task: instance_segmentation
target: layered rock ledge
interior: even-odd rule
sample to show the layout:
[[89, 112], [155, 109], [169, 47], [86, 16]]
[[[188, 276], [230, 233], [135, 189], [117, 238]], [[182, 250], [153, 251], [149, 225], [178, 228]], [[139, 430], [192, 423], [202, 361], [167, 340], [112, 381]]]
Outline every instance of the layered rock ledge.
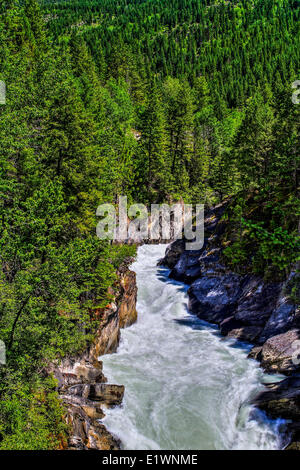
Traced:
[[205, 238], [203, 248], [198, 251], [185, 251], [185, 240], [177, 240], [167, 247], [165, 257], [158, 263], [170, 269], [169, 277], [190, 285], [188, 290], [189, 310], [201, 319], [218, 325], [222, 335], [253, 344], [249, 357], [258, 360], [266, 372], [284, 374], [290, 377], [282, 382], [270, 385], [268, 390], [257, 397], [256, 404], [272, 417], [281, 417], [289, 420], [288, 428], [291, 434], [291, 443], [288, 448], [300, 448], [300, 361], [297, 356], [300, 352], [300, 308], [290, 299], [291, 287], [299, 275], [293, 269], [286, 281], [276, 282], [267, 282], [259, 275], [235, 273], [226, 266], [222, 255], [223, 247], [221, 240], [225, 229], [225, 223], [222, 218], [229, 201], [212, 208], [205, 216]]
[[98, 358], [102, 355], [116, 352], [120, 337], [120, 329], [129, 326], [136, 321], [137, 317], [136, 305], [137, 291], [135, 272], [130, 271], [128, 267], [133, 259], [127, 259], [118, 270], [118, 283], [112, 292], [113, 300], [105, 309], [97, 310], [93, 313], [99, 320], [99, 326], [93, 344], [84, 353], [74, 357], [65, 358], [60, 364], [52, 364], [47, 372], [53, 374], [57, 380], [59, 394], [67, 409], [67, 414], [65, 418], [70, 430], [67, 446], [69, 450], [116, 450], [120, 449], [120, 440], [111, 434], [100, 421], [105, 415], [105, 408], [121, 405], [124, 393], [124, 385], [107, 384], [107, 379], [104, 375], [102, 369], [102, 363]]

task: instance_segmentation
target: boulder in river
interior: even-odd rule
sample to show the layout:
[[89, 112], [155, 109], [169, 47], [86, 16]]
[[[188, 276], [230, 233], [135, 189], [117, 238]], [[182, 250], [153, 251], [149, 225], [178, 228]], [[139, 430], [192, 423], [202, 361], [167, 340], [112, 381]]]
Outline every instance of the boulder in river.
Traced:
[[299, 369], [298, 358], [297, 354], [300, 352], [300, 335], [298, 329], [294, 329], [270, 338], [263, 345], [261, 353], [261, 364], [264, 369], [269, 372], [275, 372], [288, 374], [295, 370]]
[[288, 297], [282, 294], [279, 298], [270, 318], [269, 318], [259, 339], [259, 341], [262, 345], [268, 338], [279, 334], [284, 333], [293, 327], [296, 322], [296, 308], [295, 304], [291, 303]]
[[296, 372], [293, 376], [289, 377], [278, 383], [269, 384], [266, 391], [261, 392], [254, 400], [254, 404], [258, 406], [266, 412], [270, 417], [274, 418], [281, 417], [288, 420], [300, 420], [300, 374]]
[[201, 275], [201, 269], [199, 261], [199, 251], [195, 252], [191, 251], [192, 252], [187, 252], [182, 254], [174, 267], [171, 271], [169, 276], [170, 278], [190, 284]]
[[212, 323], [221, 323], [226, 318], [230, 317], [236, 307], [236, 303], [240, 293], [240, 276], [233, 274], [227, 274], [223, 276], [209, 277], [202, 277], [194, 282], [188, 290], [189, 300], [188, 306], [191, 312], [195, 313], [200, 318]]

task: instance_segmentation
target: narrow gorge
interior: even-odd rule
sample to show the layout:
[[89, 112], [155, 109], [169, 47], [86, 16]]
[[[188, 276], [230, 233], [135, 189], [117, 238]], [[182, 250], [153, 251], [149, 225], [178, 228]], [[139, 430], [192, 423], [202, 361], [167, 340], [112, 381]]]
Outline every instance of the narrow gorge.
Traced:
[[236, 274], [223, 264], [222, 251], [222, 238], [226, 229], [223, 217], [227, 202], [212, 209], [206, 214], [204, 247], [197, 251], [185, 251], [185, 240], [178, 240], [169, 245], [143, 245], [138, 248], [137, 259], [130, 258], [118, 269], [118, 281], [113, 291], [114, 299], [106, 308], [95, 312], [99, 325], [97, 337], [88, 351], [76, 358], [68, 358], [52, 370], [58, 382], [60, 395], [68, 409], [67, 420], [72, 430], [67, 446], [70, 449], [127, 450], [160, 449], [176, 450], [267, 449], [298, 449], [300, 406], [298, 363], [297, 351], [299, 311], [289, 295], [293, 279], [296, 274], [292, 271], [286, 282], [268, 282], [254, 274]]
[[137, 261], [131, 267], [137, 274], [138, 296], [137, 308], [139, 316], [137, 323], [122, 332], [122, 339], [117, 353], [102, 357], [105, 373], [116, 383], [125, 384], [124, 400], [121, 407], [108, 410], [103, 422], [109, 431], [120, 438], [124, 449], [273, 449], [283, 446], [280, 434], [281, 420], [269, 420], [249, 403], [263, 388], [262, 382], [277, 380], [264, 374], [256, 361], [247, 359], [247, 348], [235, 344], [233, 340], [224, 340], [213, 326], [190, 314], [187, 309], [187, 286], [168, 278], [169, 269], [157, 266], [157, 262], [164, 254], [166, 245], [145, 245], [139, 248]]
[[139, 315], [138, 322], [123, 333], [117, 353], [103, 357], [104, 369], [114, 383], [124, 384], [126, 390], [122, 406], [108, 410], [103, 421], [112, 434], [120, 437], [123, 449], [297, 449], [299, 436], [299, 382], [297, 354], [299, 311], [290, 296], [292, 281], [296, 274], [292, 271], [286, 282], [267, 282], [257, 275], [240, 275], [229, 270], [222, 262], [221, 239], [225, 229], [222, 219], [226, 203], [210, 210], [205, 219], [205, 242], [201, 251], [186, 251], [184, 240], [178, 240], [170, 245], [146, 245], [139, 247], [137, 260], [131, 267], [137, 274], [138, 297], [137, 308]]

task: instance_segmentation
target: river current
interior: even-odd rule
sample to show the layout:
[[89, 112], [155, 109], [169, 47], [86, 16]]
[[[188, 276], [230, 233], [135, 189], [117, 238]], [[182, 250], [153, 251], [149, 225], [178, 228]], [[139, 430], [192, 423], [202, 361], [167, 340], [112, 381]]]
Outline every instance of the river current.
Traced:
[[190, 314], [187, 309], [187, 286], [168, 278], [168, 270], [157, 266], [157, 262], [164, 254], [166, 245], [145, 245], [139, 247], [137, 259], [131, 267], [137, 274], [138, 296], [137, 306], [138, 314], [137, 323], [122, 331], [120, 344], [117, 353], [102, 357], [104, 372], [111, 383], [125, 384], [125, 396], [121, 407], [107, 410], [103, 422], [110, 431], [122, 440], [123, 449], [182, 450], [237, 449], [277, 449], [281, 447], [279, 429], [281, 421], [270, 421], [250, 404], [251, 399], [264, 387], [263, 383], [275, 379], [263, 373], [254, 360], [247, 359], [248, 347], [220, 335], [217, 329]]

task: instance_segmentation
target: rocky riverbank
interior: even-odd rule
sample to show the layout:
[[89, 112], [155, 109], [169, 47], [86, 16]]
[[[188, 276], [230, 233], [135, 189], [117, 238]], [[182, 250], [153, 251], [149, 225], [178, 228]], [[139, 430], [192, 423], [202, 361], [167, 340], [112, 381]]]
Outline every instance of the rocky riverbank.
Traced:
[[67, 409], [66, 421], [71, 429], [66, 447], [73, 450], [84, 449], [107, 450], [116, 450], [120, 448], [120, 441], [108, 432], [104, 425], [99, 422], [105, 415], [105, 408], [120, 405], [124, 394], [124, 385], [107, 384], [107, 379], [104, 375], [102, 369], [102, 362], [98, 360], [98, 356], [115, 352], [118, 346], [120, 337], [120, 329], [129, 326], [137, 320], [136, 302], [137, 290], [135, 274], [127, 268], [133, 259], [127, 259], [118, 270], [118, 283], [112, 291], [113, 299], [109, 306], [104, 309], [95, 310], [94, 314], [99, 320], [99, 327], [95, 340], [89, 349], [76, 357], [66, 358], [58, 365], [52, 365], [47, 372], [52, 373], [57, 380], [59, 394]]
[[285, 281], [268, 282], [258, 275], [235, 273], [224, 264], [222, 236], [226, 228], [226, 223], [222, 218], [228, 201], [208, 211], [205, 218], [205, 239], [203, 248], [198, 251], [186, 251], [184, 240], [177, 240], [167, 248], [165, 256], [159, 263], [170, 268], [170, 278], [190, 284], [188, 292], [189, 300], [189, 310], [203, 320], [218, 325], [222, 335], [253, 344], [249, 357], [259, 360], [265, 371], [273, 373], [277, 372], [289, 376], [286, 380], [276, 384], [270, 384], [267, 390], [259, 395], [254, 403], [272, 417], [281, 417], [288, 420], [288, 431], [291, 437], [290, 449], [300, 449], [300, 367], [297, 354], [300, 350], [300, 309], [291, 299], [291, 290], [298, 275], [292, 270]]

